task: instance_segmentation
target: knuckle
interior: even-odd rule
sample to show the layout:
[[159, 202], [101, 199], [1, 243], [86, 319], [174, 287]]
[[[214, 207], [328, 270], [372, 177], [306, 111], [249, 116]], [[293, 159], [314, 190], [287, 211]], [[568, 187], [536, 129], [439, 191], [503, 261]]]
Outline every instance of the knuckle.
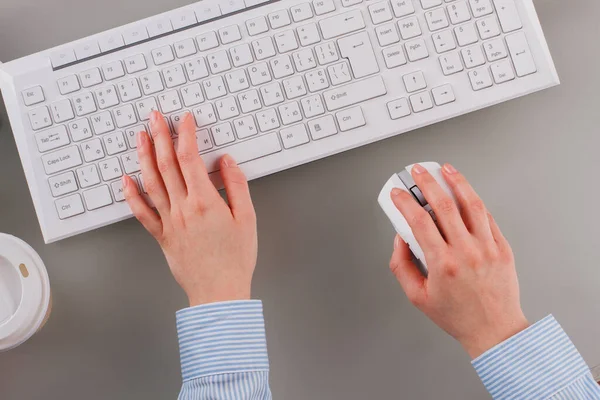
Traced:
[[430, 216], [424, 212], [418, 212], [417, 214], [411, 217], [411, 225], [417, 229], [421, 229], [425, 227], [429, 222]]
[[192, 164], [193, 161], [196, 155], [188, 151], [180, 151], [177, 155], [178, 161], [180, 165], [187, 165]]
[[172, 168], [172, 161], [166, 158], [162, 157], [158, 159], [157, 160], [157, 167], [160, 173], [163, 174], [167, 172]]
[[456, 206], [454, 202], [451, 198], [447, 197], [445, 197], [439, 200], [438, 200], [436, 204], [437, 212], [443, 214], [448, 214], [454, 212], [456, 208]]
[[156, 194], [159, 190], [159, 183], [154, 179], [146, 179], [144, 182], [144, 187], [147, 193], [151, 195]]
[[486, 208], [484, 203], [480, 198], [476, 197], [468, 201], [468, 207], [472, 210], [479, 213], [482, 213], [486, 211]]

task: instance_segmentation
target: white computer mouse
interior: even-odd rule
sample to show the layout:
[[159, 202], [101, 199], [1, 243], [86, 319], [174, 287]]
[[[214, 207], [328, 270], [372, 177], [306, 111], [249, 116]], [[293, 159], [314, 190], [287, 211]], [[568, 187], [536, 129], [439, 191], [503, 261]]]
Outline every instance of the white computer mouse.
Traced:
[[[380, 192], [378, 200], [381, 207], [388, 217], [399, 235], [409, 246], [415, 258], [415, 263], [424, 275], [427, 276], [428, 272], [425, 256], [414, 235], [409, 225], [404, 217], [394, 204], [391, 198], [391, 192], [394, 188], [398, 188], [412, 194], [415, 199], [432, 217], [436, 222], [436, 217], [431, 207], [415, 183], [412, 177], [411, 172], [414, 165], [410, 165], [400, 172], [391, 177]], [[437, 162], [425, 162], [418, 164], [426, 169], [434, 178], [448, 195], [456, 202], [456, 200], [452, 191], [447, 184], [442, 174], [441, 167]]]

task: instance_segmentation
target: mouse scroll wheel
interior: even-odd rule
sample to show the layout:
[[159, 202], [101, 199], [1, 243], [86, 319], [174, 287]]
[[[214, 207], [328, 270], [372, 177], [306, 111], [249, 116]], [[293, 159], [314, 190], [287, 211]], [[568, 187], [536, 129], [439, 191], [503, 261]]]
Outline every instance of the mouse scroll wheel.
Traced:
[[425, 207], [428, 203], [427, 201], [420, 190], [417, 186], [415, 186], [410, 189], [410, 190], [413, 195], [422, 207]]

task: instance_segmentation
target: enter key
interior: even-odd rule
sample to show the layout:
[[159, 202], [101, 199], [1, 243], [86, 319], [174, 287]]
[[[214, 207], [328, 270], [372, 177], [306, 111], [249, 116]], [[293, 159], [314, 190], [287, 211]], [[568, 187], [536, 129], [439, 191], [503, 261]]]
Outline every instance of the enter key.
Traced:
[[340, 49], [341, 56], [349, 60], [355, 78], [358, 79], [377, 73], [380, 71], [378, 64], [369, 36], [367, 32], [361, 32], [338, 40], [338, 45]]

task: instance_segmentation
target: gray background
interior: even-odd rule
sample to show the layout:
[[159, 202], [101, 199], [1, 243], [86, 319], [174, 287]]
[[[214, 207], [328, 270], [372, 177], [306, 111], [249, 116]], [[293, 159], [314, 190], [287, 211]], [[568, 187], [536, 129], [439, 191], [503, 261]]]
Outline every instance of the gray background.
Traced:
[[[264, 301], [271, 366], [271, 386], [276, 398], [290, 400], [319, 399], [481, 399], [487, 396], [461, 347], [410, 306], [388, 269], [394, 231], [376, 204], [376, 195], [391, 173], [410, 163], [425, 160], [450, 161], [466, 174], [491, 209], [513, 246], [517, 259], [525, 311], [532, 322], [554, 312], [590, 364], [600, 364], [599, 226], [600, 208], [595, 205], [600, 196], [598, 110], [600, 83], [598, 47], [600, 4], [597, 0], [535, 2], [562, 80], [562, 86], [255, 181], [251, 187], [259, 219], [260, 253], [253, 294]], [[41, 399], [175, 399], [181, 384], [174, 312], [186, 304], [184, 296], [172, 278], [158, 247], [134, 219], [51, 245], [44, 245], [6, 116], [0, 132], [0, 229], [29, 241], [47, 263], [55, 302], [52, 317], [44, 330], [18, 349], [0, 355], [0, 398], [4, 400]], [[184, 0], [128, 1], [0, 0], [0, 60], [6, 61], [188, 3]]]

